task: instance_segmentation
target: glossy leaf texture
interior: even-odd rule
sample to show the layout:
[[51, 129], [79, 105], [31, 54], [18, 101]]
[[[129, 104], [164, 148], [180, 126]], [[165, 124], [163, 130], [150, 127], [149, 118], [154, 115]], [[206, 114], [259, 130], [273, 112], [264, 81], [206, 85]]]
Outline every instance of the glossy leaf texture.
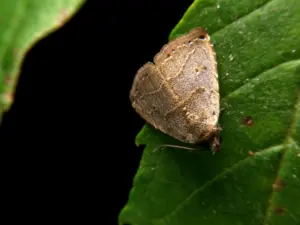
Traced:
[[27, 52], [36, 42], [50, 33], [64, 25], [73, 15], [84, 4], [85, 0], [14, 0], [1, 0], [0, 3], [0, 123], [4, 112], [8, 110], [13, 103], [15, 88], [17, 84], [21, 65]]
[[[119, 214], [119, 224], [144, 225], [221, 225], [300, 225], [300, 12], [300, 0], [196, 0], [190, 7], [170, 35], [170, 39], [185, 33], [194, 27], [199, 26], [206, 28], [211, 37], [217, 56], [220, 87], [221, 107], [222, 109], [219, 122], [222, 128], [221, 137], [222, 151], [214, 155], [209, 151], [190, 151], [172, 148], [156, 148], [162, 144], [181, 144], [146, 124], [136, 138], [137, 145], [146, 145], [127, 203]], [[203, 144], [202, 149], [209, 148]]]

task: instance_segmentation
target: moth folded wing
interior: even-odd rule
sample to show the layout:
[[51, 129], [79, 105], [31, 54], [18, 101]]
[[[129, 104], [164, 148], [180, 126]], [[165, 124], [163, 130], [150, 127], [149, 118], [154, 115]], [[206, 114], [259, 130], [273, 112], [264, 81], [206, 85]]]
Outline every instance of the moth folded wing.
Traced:
[[[197, 27], [192, 29], [188, 32], [170, 41], [162, 47], [160, 51], [154, 58], [154, 63], [157, 64], [161, 64], [171, 56], [172, 56], [178, 52], [180, 50], [177, 48], [185, 47], [192, 48], [191, 43], [192, 45], [193, 40], [201, 38], [201, 39], [204, 38], [208, 37], [208, 33], [202, 28], [201, 27]], [[178, 56], [176, 56], [176, 59], [178, 59]]]
[[[193, 41], [194, 46], [191, 48], [187, 48], [179, 53], [184, 56], [185, 60], [181, 64], [175, 65], [171, 73], [172, 66], [170, 65], [171, 61], [167, 61], [159, 66], [162, 72], [168, 73], [168, 83], [178, 95], [181, 99], [185, 99], [189, 97], [191, 93], [192, 93], [202, 86], [206, 90], [204, 94], [209, 98], [214, 93], [218, 94], [219, 90], [218, 77], [214, 52], [212, 51], [209, 43], [199, 39]], [[212, 104], [218, 104], [218, 102], [213, 101]], [[207, 99], [207, 101], [212, 101], [209, 99]]]
[[[199, 87], [190, 93], [190, 94], [187, 98], [183, 99], [171, 110], [165, 115], [165, 119], [167, 122], [173, 129], [168, 132], [171, 133], [178, 139], [184, 142], [192, 144], [199, 144], [203, 142], [208, 140], [215, 132], [217, 119], [217, 115], [210, 115], [211, 108], [216, 106], [210, 106], [207, 100], [208, 93], [206, 92], [205, 88]], [[180, 135], [177, 134], [180, 132]], [[177, 133], [174, 132], [177, 131]]]
[[139, 69], [134, 80], [132, 88], [130, 92], [130, 97], [133, 107], [140, 116], [148, 123], [161, 131], [170, 135], [168, 131], [172, 129], [165, 119], [165, 114], [173, 108], [176, 103], [176, 100], [174, 95], [168, 86], [164, 79], [160, 73], [158, 68], [154, 64], [150, 63], [147, 63]]
[[159, 128], [162, 122], [161, 111], [163, 111], [160, 98], [161, 98], [160, 94], [162, 89], [163, 81], [160, 77], [157, 70], [156, 66], [152, 63], [148, 62], [139, 69], [134, 79], [132, 88], [130, 92], [130, 99], [133, 107], [140, 116], [148, 123], [156, 128], [160, 129]]
[[200, 40], [194, 41], [199, 43], [192, 49], [194, 50], [187, 53], [187, 59], [177, 74], [174, 75], [173, 78], [169, 79], [169, 84], [178, 95], [186, 110], [186, 118], [188, 123], [187, 128], [186, 142], [193, 143], [201, 143], [212, 136], [217, 125], [219, 113], [219, 86], [217, 76], [217, 72], [213, 53], [210, 50], [208, 43], [204, 43]]
[[195, 142], [200, 143], [204, 141], [208, 141], [212, 136], [214, 136], [217, 131], [218, 127], [218, 121], [219, 107], [218, 96], [216, 93], [204, 88], [201, 92], [198, 92], [191, 98], [187, 107], [191, 113], [188, 118], [189, 120], [191, 130], [193, 130], [194, 137]]

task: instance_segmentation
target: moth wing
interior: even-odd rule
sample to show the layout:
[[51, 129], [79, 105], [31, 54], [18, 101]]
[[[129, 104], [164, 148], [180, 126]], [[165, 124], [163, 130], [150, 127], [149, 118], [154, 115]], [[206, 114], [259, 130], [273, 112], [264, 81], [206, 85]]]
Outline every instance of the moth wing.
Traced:
[[208, 33], [202, 28], [198, 27], [196, 27], [190, 31], [186, 34], [180, 36], [172, 40], [168, 43], [163, 46], [159, 53], [158, 52], [154, 58], [154, 63], [157, 65], [166, 64], [166, 66], [170, 66], [174, 68], [175, 67], [183, 62], [185, 58], [184, 54], [180, 54], [185, 51], [193, 48], [193, 46], [191, 46], [192, 41], [196, 39], [209, 39]]
[[213, 50], [209, 41], [209, 37], [205, 30], [201, 28], [195, 28], [187, 34], [175, 39], [164, 46], [160, 52], [154, 58], [154, 64], [149, 62], [140, 68], [135, 77], [130, 94], [132, 105], [138, 114], [150, 124], [156, 128], [182, 141], [193, 143], [199, 142], [207, 135], [217, 122], [219, 111], [219, 90], [217, 78], [216, 61]]
[[[194, 29], [188, 34], [178, 38], [166, 45], [162, 50], [155, 58], [157, 65], [175, 94], [179, 97], [180, 101], [175, 110], [167, 112], [169, 123], [173, 123], [172, 118], [179, 118], [179, 114], [183, 117], [181, 126], [186, 134], [186, 141], [195, 143], [207, 138], [213, 131], [213, 129], [217, 123], [219, 114], [219, 88], [215, 54], [208, 35], [203, 29]], [[181, 115], [183, 111], [187, 112], [185, 115]]]
[[165, 113], [171, 109], [174, 104], [174, 97], [168, 88], [157, 67], [152, 63], [148, 62], [139, 69], [134, 79], [131, 91], [130, 92], [130, 99], [133, 107], [140, 116], [150, 124], [156, 128], [165, 131], [167, 125], [164, 119]]

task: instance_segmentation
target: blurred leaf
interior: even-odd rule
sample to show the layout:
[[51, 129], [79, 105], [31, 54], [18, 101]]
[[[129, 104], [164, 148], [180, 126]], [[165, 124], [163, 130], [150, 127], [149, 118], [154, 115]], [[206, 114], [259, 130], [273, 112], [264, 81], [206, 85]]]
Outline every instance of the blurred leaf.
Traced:
[[64, 25], [83, 4], [86, 0], [13, 0], [1, 0], [0, 3], [0, 123], [1, 121], [3, 112], [7, 111], [13, 102], [15, 88], [17, 84], [21, 65], [28, 50], [38, 41], [50, 33]]

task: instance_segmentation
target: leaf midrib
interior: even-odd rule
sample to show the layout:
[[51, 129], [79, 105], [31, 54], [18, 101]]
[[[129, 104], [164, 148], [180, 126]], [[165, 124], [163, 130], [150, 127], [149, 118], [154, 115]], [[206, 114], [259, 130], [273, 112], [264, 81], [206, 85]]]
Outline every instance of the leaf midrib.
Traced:
[[[283, 166], [285, 157], [288, 147], [290, 141], [294, 141], [298, 145], [297, 140], [293, 140], [292, 135], [293, 128], [296, 126], [296, 121], [297, 123], [296, 116], [299, 109], [300, 112], [300, 109], [297, 108], [299, 107], [295, 107], [292, 115], [292, 119], [291, 124], [288, 130], [285, 140], [283, 144], [283, 148], [281, 158], [279, 164], [278, 171], [277, 169], [277, 174], [275, 178], [273, 184], [279, 178], [280, 170]], [[274, 198], [275, 194], [276, 194], [274, 190], [271, 191], [269, 198], [269, 202], [268, 206], [266, 210], [266, 214], [265, 219], [263, 224], [266, 225], [267, 225], [270, 217], [271, 217], [272, 213], [272, 205]], [[300, 90], [298, 90], [296, 101], [294, 105], [295, 106], [300, 105]]]

